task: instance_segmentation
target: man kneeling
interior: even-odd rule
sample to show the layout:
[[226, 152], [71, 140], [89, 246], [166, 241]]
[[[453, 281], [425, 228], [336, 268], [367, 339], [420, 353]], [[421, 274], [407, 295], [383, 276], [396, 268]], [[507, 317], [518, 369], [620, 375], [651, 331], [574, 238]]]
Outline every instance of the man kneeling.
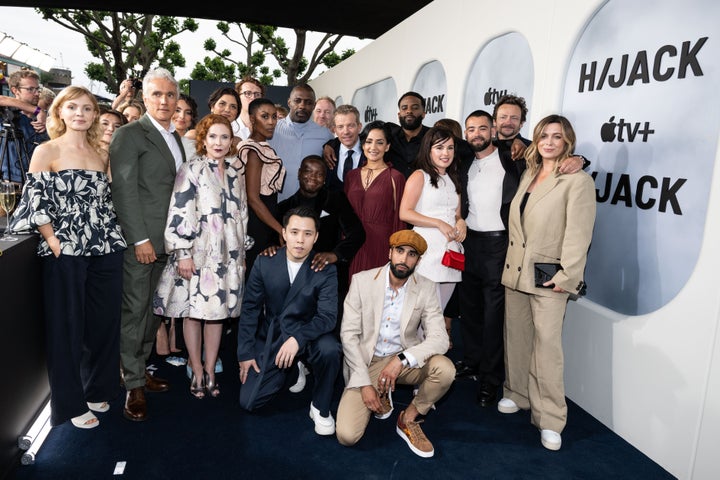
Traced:
[[240, 403], [243, 408], [252, 411], [266, 404], [283, 386], [289, 369], [298, 355], [303, 357], [312, 367], [315, 374], [315, 382], [309, 414], [315, 425], [315, 432], [321, 435], [332, 435], [335, 431], [335, 423], [330, 412], [333, 389], [341, 364], [341, 347], [333, 332], [337, 319], [337, 278], [335, 266], [329, 265], [321, 271], [313, 271], [311, 264], [314, 255], [312, 249], [318, 235], [319, 217], [310, 207], [297, 207], [284, 214], [282, 234], [287, 245], [277, 250], [276, 256], [258, 256], [247, 281], [238, 326], [238, 354], [240, 381]]
[[434, 282], [412, 273], [428, 245], [423, 237], [411, 230], [401, 230], [390, 236], [389, 264], [379, 268], [363, 271], [354, 275], [344, 305], [344, 313], [341, 326], [341, 338], [344, 355], [344, 374], [346, 385], [337, 412], [337, 438], [342, 445], [351, 446], [358, 442], [364, 433], [372, 413], [379, 419], [388, 418], [392, 412], [392, 394], [397, 384], [419, 385], [418, 392], [406, 410], [399, 413], [396, 430], [414, 453], [422, 457], [433, 457], [434, 448], [421, 429], [416, 417], [427, 414], [435, 402], [443, 397], [454, 381], [455, 369], [452, 361], [443, 355], [448, 349], [449, 341]]

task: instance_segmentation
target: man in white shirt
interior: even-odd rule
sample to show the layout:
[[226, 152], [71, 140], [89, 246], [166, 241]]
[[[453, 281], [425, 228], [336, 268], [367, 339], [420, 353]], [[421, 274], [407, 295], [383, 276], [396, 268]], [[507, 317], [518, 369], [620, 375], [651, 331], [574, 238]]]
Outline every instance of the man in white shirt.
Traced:
[[[346, 384], [338, 409], [336, 434], [341, 445], [352, 446], [362, 438], [372, 413], [379, 419], [389, 418], [393, 409], [391, 395], [397, 384], [418, 385], [418, 392], [406, 410], [400, 412], [396, 425], [396, 431], [414, 453], [422, 457], [433, 457], [434, 448], [421, 429], [417, 417], [426, 414], [438, 400], [444, 396], [454, 382], [455, 370], [452, 361], [443, 355], [448, 349], [449, 341], [434, 282], [413, 273], [428, 245], [422, 236], [412, 230], [400, 230], [389, 237], [389, 263], [382, 267], [359, 272], [353, 276], [349, 292], [346, 297], [341, 328], [341, 338], [345, 357], [343, 371]], [[425, 335], [417, 335], [420, 327]]]

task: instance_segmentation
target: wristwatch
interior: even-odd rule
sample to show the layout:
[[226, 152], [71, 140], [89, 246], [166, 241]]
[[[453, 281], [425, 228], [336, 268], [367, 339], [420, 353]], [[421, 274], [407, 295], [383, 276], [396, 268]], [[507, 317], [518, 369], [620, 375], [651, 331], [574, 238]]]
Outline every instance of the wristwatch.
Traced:
[[396, 356], [400, 359], [403, 366], [407, 367], [409, 366], [409, 362], [404, 353], [405, 352], [401, 352]]

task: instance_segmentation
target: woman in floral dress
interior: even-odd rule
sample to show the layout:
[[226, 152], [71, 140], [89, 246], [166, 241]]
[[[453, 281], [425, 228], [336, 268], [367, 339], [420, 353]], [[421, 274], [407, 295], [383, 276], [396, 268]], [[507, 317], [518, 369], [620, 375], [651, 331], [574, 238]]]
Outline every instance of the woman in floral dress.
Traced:
[[84, 87], [70, 86], [60, 92], [49, 110], [47, 127], [51, 140], [38, 146], [33, 154], [21, 200], [9, 226], [14, 232], [37, 230], [41, 235], [38, 252], [43, 264], [43, 295], [45, 315], [48, 374], [51, 392], [51, 425], [59, 425], [69, 419], [75, 427], [86, 429], [97, 427], [100, 422], [93, 412], [105, 412], [110, 409], [108, 401], [119, 394], [118, 374], [123, 252], [126, 244], [117, 221], [110, 193], [108, 156], [102, 145], [102, 128], [99, 122], [100, 110], [94, 95]]
[[[161, 316], [183, 318], [183, 332], [192, 370], [191, 393], [199, 399], [207, 393], [215, 398], [221, 391], [215, 379], [215, 366], [221, 340], [223, 321], [229, 317], [239, 317], [244, 285], [245, 255], [248, 212], [244, 181], [236, 166], [230, 161], [234, 155], [232, 125], [226, 117], [210, 113], [200, 121], [197, 127], [196, 157], [182, 165], [177, 175], [170, 206], [165, 234], [166, 249], [171, 256], [158, 284], [154, 304], [154, 312]], [[201, 357], [204, 345], [204, 365]]]

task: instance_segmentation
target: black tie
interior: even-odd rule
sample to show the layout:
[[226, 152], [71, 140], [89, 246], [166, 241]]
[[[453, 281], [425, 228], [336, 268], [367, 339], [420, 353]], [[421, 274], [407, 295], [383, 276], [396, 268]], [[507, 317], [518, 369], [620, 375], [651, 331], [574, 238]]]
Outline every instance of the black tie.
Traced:
[[354, 150], [349, 150], [346, 157], [344, 162], [343, 173], [343, 178], [344, 180], [351, 169], [352, 171], [353, 165], [353, 156]]

